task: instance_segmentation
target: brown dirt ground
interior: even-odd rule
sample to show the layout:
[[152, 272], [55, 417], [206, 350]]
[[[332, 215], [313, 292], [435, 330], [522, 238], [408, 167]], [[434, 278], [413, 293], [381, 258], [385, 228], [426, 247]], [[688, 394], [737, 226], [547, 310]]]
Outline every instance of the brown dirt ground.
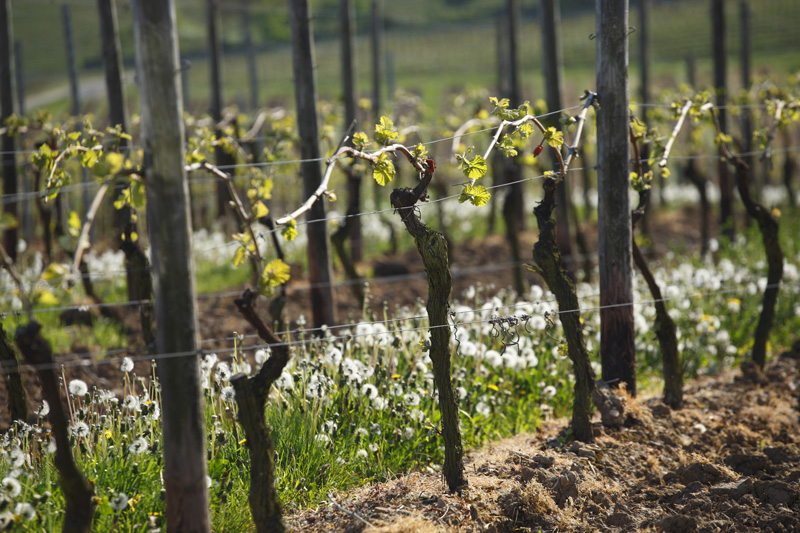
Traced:
[[287, 524], [294, 530], [312, 532], [331, 531], [417, 533], [456, 531], [487, 532], [537, 531], [628, 531], [705, 532], [728, 531], [800, 531], [800, 426], [797, 409], [797, 389], [800, 384], [800, 342], [795, 350], [775, 359], [763, 373], [749, 366], [694, 382], [686, 387], [685, 407], [673, 411], [657, 398], [627, 399], [627, 423], [619, 429], [604, 428], [599, 421], [594, 424], [595, 442], [588, 444], [564, 441], [565, 419], [548, 422], [534, 434], [519, 435], [467, 453], [465, 460], [469, 487], [456, 493], [449, 493], [440, 474], [416, 471], [383, 483], [367, 485], [348, 494], [332, 495], [331, 503], [286, 517]]

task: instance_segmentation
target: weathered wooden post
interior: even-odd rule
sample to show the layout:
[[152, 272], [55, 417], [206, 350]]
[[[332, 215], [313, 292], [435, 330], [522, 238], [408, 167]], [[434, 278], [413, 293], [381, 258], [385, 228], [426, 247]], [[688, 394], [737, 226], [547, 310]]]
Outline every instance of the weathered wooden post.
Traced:
[[[725, 23], [724, 0], [711, 0], [711, 9], [713, 50], [713, 77], [719, 121], [722, 131], [728, 131], [727, 124], [727, 114], [724, 107], [727, 101], [727, 52], [725, 44]], [[722, 234], [732, 240], [735, 234], [735, 223], [733, 215], [734, 191], [734, 184], [727, 164], [721, 156], [717, 164], [720, 193], [720, 223]]]
[[[355, 51], [355, 13], [352, 0], [340, 0], [341, 63], [343, 98], [345, 110], [345, 118], [344, 123], [347, 127], [357, 121], [355, 67], [354, 55]], [[362, 228], [360, 216], [346, 219], [345, 223], [348, 227], [348, 235], [350, 239], [350, 248], [351, 258], [354, 263], [360, 261], [363, 255]], [[347, 167], [348, 181], [348, 213], [359, 213], [361, 204], [361, 179], [352, 171], [351, 167]]]
[[209, 499], [206, 486], [206, 435], [203, 412], [203, 402], [199, 373], [197, 319], [187, 176], [185, 172], [185, 142], [177, 32], [173, 0], [137, 0], [133, 5], [136, 55], [141, 103], [148, 223], [154, 278], [155, 313], [157, 325], [156, 346], [159, 353], [179, 353], [185, 356], [164, 359], [157, 365], [162, 389], [162, 406], [167, 530], [206, 533], [210, 531]]
[[[304, 198], [312, 197], [322, 181], [316, 102], [316, 84], [314, 64], [314, 48], [311, 27], [311, 14], [307, 0], [288, 0], [292, 42], [295, 91], [301, 157], [304, 161], [301, 166]], [[307, 224], [310, 291], [314, 326], [331, 325], [336, 324], [333, 294], [331, 284], [332, 278], [331, 261], [327, 231], [327, 224], [323, 223]], [[325, 219], [324, 201], [316, 201], [307, 214], [307, 220]]]
[[[13, 34], [11, 0], [0, 0], [0, 124], [4, 124], [7, 118], [15, 112], [14, 105], [14, 71]], [[2, 152], [1, 157], [2, 161], [3, 191], [4, 195], [15, 195], [18, 191], [16, 161], [16, 137], [3, 133], [0, 145]], [[17, 228], [10, 228], [5, 230], [3, 238], [3, 244], [12, 261], [16, 259], [18, 234]], [[4, 211], [19, 219], [19, 205], [16, 201], [4, 205]]]
[[[222, 93], [222, 62], [221, 27], [219, 19], [219, 0], [206, 0], [207, 30], [209, 45], [210, 75], [210, 114], [214, 124], [215, 135], [218, 139], [224, 134], [219, 126], [222, 119], [223, 98]], [[232, 216], [228, 216], [230, 212], [229, 204], [231, 197], [225, 182], [217, 181], [217, 215], [219, 219], [226, 221], [226, 229], [232, 230], [228, 223], [234, 222]], [[218, 145], [215, 149], [215, 159], [217, 166], [225, 167], [236, 163], [233, 157]]]
[[625, 384], [631, 395], [636, 393], [636, 377], [633, 308], [631, 229], [631, 217], [629, 203], [630, 176], [629, 117], [628, 44], [628, 0], [596, 0], [597, 85], [600, 108], [597, 114], [598, 162], [599, 273], [600, 277], [601, 349], [602, 374], [603, 380], [613, 386]]
[[244, 3], [241, 6], [241, 26], [243, 34], [248, 74], [250, 101], [250, 106], [251, 110], [256, 110], [259, 106], [259, 94], [258, 73], [256, 61], [256, 53], [252, 38], [250, 4]]
[[[751, 81], [751, 37], [750, 18], [751, 14], [747, 0], [741, 0], [740, 5], [740, 67], [742, 88], [746, 91], [750, 91]], [[753, 119], [752, 112], [750, 108], [745, 107], [740, 109], [741, 115], [741, 129], [743, 145], [743, 150], [746, 155], [742, 157], [750, 170], [750, 183], [757, 185], [758, 181], [755, 170], [754, 157], [749, 153], [753, 151]]]
[[371, 26], [370, 30], [371, 48], [372, 76], [372, 107], [373, 119], [376, 123], [380, 118], [381, 101], [381, 84], [382, 70], [381, 66], [382, 50], [382, 31], [383, 27], [380, 0], [372, 0], [371, 7]]
[[[555, 111], [562, 108], [563, 62], [560, 27], [561, 21], [559, 2], [555, 0], [541, 0], [541, 21], [546, 99], [548, 111]], [[563, 256], [568, 257], [572, 255], [572, 251], [570, 235], [569, 212], [571, 201], [568, 195], [568, 180], [564, 180], [556, 187], [556, 213], [557, 217], [556, 232], [558, 246]], [[560, 130], [559, 117], [555, 115], [547, 118], [544, 123], [549, 127], [554, 127]], [[551, 152], [551, 160], [554, 167], [558, 164], [557, 156]], [[574, 271], [574, 264], [570, 270]]]

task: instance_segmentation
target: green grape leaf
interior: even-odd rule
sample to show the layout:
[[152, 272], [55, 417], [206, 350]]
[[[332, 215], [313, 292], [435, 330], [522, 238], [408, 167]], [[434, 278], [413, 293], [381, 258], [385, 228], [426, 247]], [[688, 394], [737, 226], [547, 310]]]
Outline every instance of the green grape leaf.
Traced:
[[388, 144], [398, 136], [398, 132], [394, 128], [394, 124], [389, 118], [382, 116], [379, 121], [379, 122], [375, 127], [375, 138], [378, 143], [382, 145]]
[[296, 222], [293, 218], [284, 226], [282, 232], [282, 236], [288, 241], [293, 241], [298, 235], [296, 227]]
[[557, 130], [553, 127], [549, 127], [545, 132], [544, 137], [546, 142], [552, 147], [558, 149], [563, 145], [564, 141], [563, 132]]
[[81, 153], [80, 159], [83, 166], [90, 169], [94, 167], [98, 160], [101, 152], [93, 149], [89, 149]]
[[280, 259], [274, 259], [267, 264], [259, 278], [259, 292], [263, 295], [269, 296], [273, 293], [273, 288], [285, 283], [290, 279], [290, 266]]
[[65, 265], [58, 263], [51, 263], [47, 267], [42, 274], [42, 279], [48, 282], [58, 279], [62, 278], [68, 274], [69, 270]]
[[246, 249], [243, 247], [238, 247], [235, 252], [232, 263], [234, 268], [238, 268], [245, 261], [246, 257]]
[[466, 184], [459, 198], [459, 203], [464, 203], [468, 201], [474, 205], [480, 207], [485, 205], [490, 199], [491, 195], [485, 187], [480, 185], [472, 186]]
[[116, 174], [123, 169], [125, 160], [124, 156], [122, 154], [114, 152], [109, 152], [106, 156], [105, 160], [108, 165], [108, 174], [112, 175]]
[[527, 139], [533, 132], [533, 125], [528, 122], [526, 122], [517, 127], [516, 131], [522, 139]]
[[70, 211], [68, 217], [68, 232], [70, 236], [77, 238], [80, 234], [82, 225], [82, 221], [80, 217], [76, 211]]
[[459, 167], [469, 179], [478, 179], [485, 175], [488, 169], [485, 159], [480, 155], [476, 155], [471, 159], [468, 158], [468, 153], [462, 156], [457, 156], [459, 163]]
[[355, 132], [352, 139], [353, 144], [358, 150], [363, 151], [370, 143], [368, 136], [363, 132]]
[[515, 157], [518, 153], [517, 149], [514, 146], [512, 139], [508, 135], [504, 135], [503, 139], [496, 145], [506, 157]]
[[419, 143], [412, 149], [412, 154], [416, 160], [424, 160], [428, 158], [429, 154], [427, 148], [423, 144]]
[[269, 213], [269, 209], [267, 207], [262, 201], [258, 201], [252, 205], [251, 210], [251, 219], [255, 220], [265, 216]]
[[373, 177], [379, 185], [384, 186], [389, 182], [393, 180], [395, 173], [395, 168], [393, 164], [386, 153], [382, 153], [373, 164]]

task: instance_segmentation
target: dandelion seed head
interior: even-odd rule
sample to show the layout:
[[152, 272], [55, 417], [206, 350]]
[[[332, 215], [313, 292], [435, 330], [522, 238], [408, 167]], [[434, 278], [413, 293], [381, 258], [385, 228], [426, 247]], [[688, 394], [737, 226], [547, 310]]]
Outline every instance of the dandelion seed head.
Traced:
[[71, 431], [73, 435], [78, 438], [83, 438], [88, 437], [90, 433], [90, 429], [88, 425], [81, 421], [79, 421], [71, 426]]
[[264, 349], [259, 349], [255, 351], [254, 355], [254, 359], [256, 363], [259, 367], [263, 365], [266, 362], [267, 358], [267, 351]]
[[14, 514], [21, 517], [25, 521], [33, 521], [36, 517], [36, 511], [34, 507], [29, 503], [25, 502], [20, 502], [16, 504]]
[[128, 505], [129, 500], [128, 496], [124, 493], [120, 492], [109, 499], [109, 504], [114, 511], [121, 511], [125, 509]]
[[121, 364], [120, 369], [122, 372], [127, 373], [131, 372], [134, 368], [134, 364], [132, 359], [129, 357], [124, 357]]
[[123, 402], [123, 408], [130, 411], [138, 411], [140, 408], [140, 404], [139, 400], [136, 396], [128, 394]]
[[360, 460], [364, 460], [368, 458], [368, 452], [364, 449], [359, 449], [356, 453], [356, 458]]
[[215, 381], [218, 383], [223, 383], [229, 381], [231, 375], [231, 371], [229, 366], [227, 362], [219, 362], [216, 367], [215, 374]]
[[42, 400], [42, 405], [38, 408], [36, 412], [39, 417], [43, 417], [48, 415], [50, 411], [49, 403], [45, 400]]
[[88, 392], [88, 388], [87, 383], [79, 379], [75, 379], [70, 381], [68, 387], [70, 394], [79, 397], [85, 396]]
[[21, 492], [22, 487], [19, 481], [12, 477], [4, 477], [0, 483], [4, 492], [11, 498], [16, 498]]
[[415, 407], [419, 405], [421, 400], [419, 394], [414, 391], [410, 391], [403, 395], [403, 400], [406, 405], [411, 407]]
[[148, 443], [144, 437], [138, 437], [129, 447], [129, 452], [135, 455], [141, 455], [147, 452], [149, 447]]
[[371, 400], [378, 396], [378, 390], [374, 385], [370, 384], [364, 384], [361, 389], [361, 395]]
[[229, 385], [224, 387], [223, 387], [221, 391], [220, 396], [223, 402], [228, 403], [233, 403], [235, 400], [235, 391], [233, 387]]
[[476, 412], [481, 415], [485, 417], [488, 417], [492, 411], [487, 403], [483, 401], [479, 401], [476, 405], [475, 408]]
[[294, 379], [290, 373], [284, 370], [279, 378], [275, 381], [275, 385], [280, 389], [285, 390], [292, 389], [294, 386]]

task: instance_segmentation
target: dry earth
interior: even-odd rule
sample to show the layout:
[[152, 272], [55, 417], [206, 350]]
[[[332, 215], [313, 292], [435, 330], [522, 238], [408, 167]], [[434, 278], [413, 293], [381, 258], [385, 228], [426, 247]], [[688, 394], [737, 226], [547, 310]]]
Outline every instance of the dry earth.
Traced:
[[681, 532], [751, 531], [800, 532], [800, 430], [797, 391], [800, 381], [800, 345], [772, 361], [764, 373], [746, 363], [742, 368], [694, 382], [686, 387], [685, 407], [673, 411], [657, 398], [627, 400], [625, 426], [614, 430], [595, 422], [595, 443], [568, 442], [563, 438], [566, 420], [548, 422], [537, 433], [517, 436], [468, 453], [466, 459], [469, 487], [457, 493], [449, 494], [439, 473], [415, 471], [383, 483], [365, 486], [348, 494], [331, 495], [331, 503], [287, 517], [288, 526], [298, 531], [321, 532], [326, 531], [420, 533], [446, 531], [497, 532], [526, 531], [654, 531]]

